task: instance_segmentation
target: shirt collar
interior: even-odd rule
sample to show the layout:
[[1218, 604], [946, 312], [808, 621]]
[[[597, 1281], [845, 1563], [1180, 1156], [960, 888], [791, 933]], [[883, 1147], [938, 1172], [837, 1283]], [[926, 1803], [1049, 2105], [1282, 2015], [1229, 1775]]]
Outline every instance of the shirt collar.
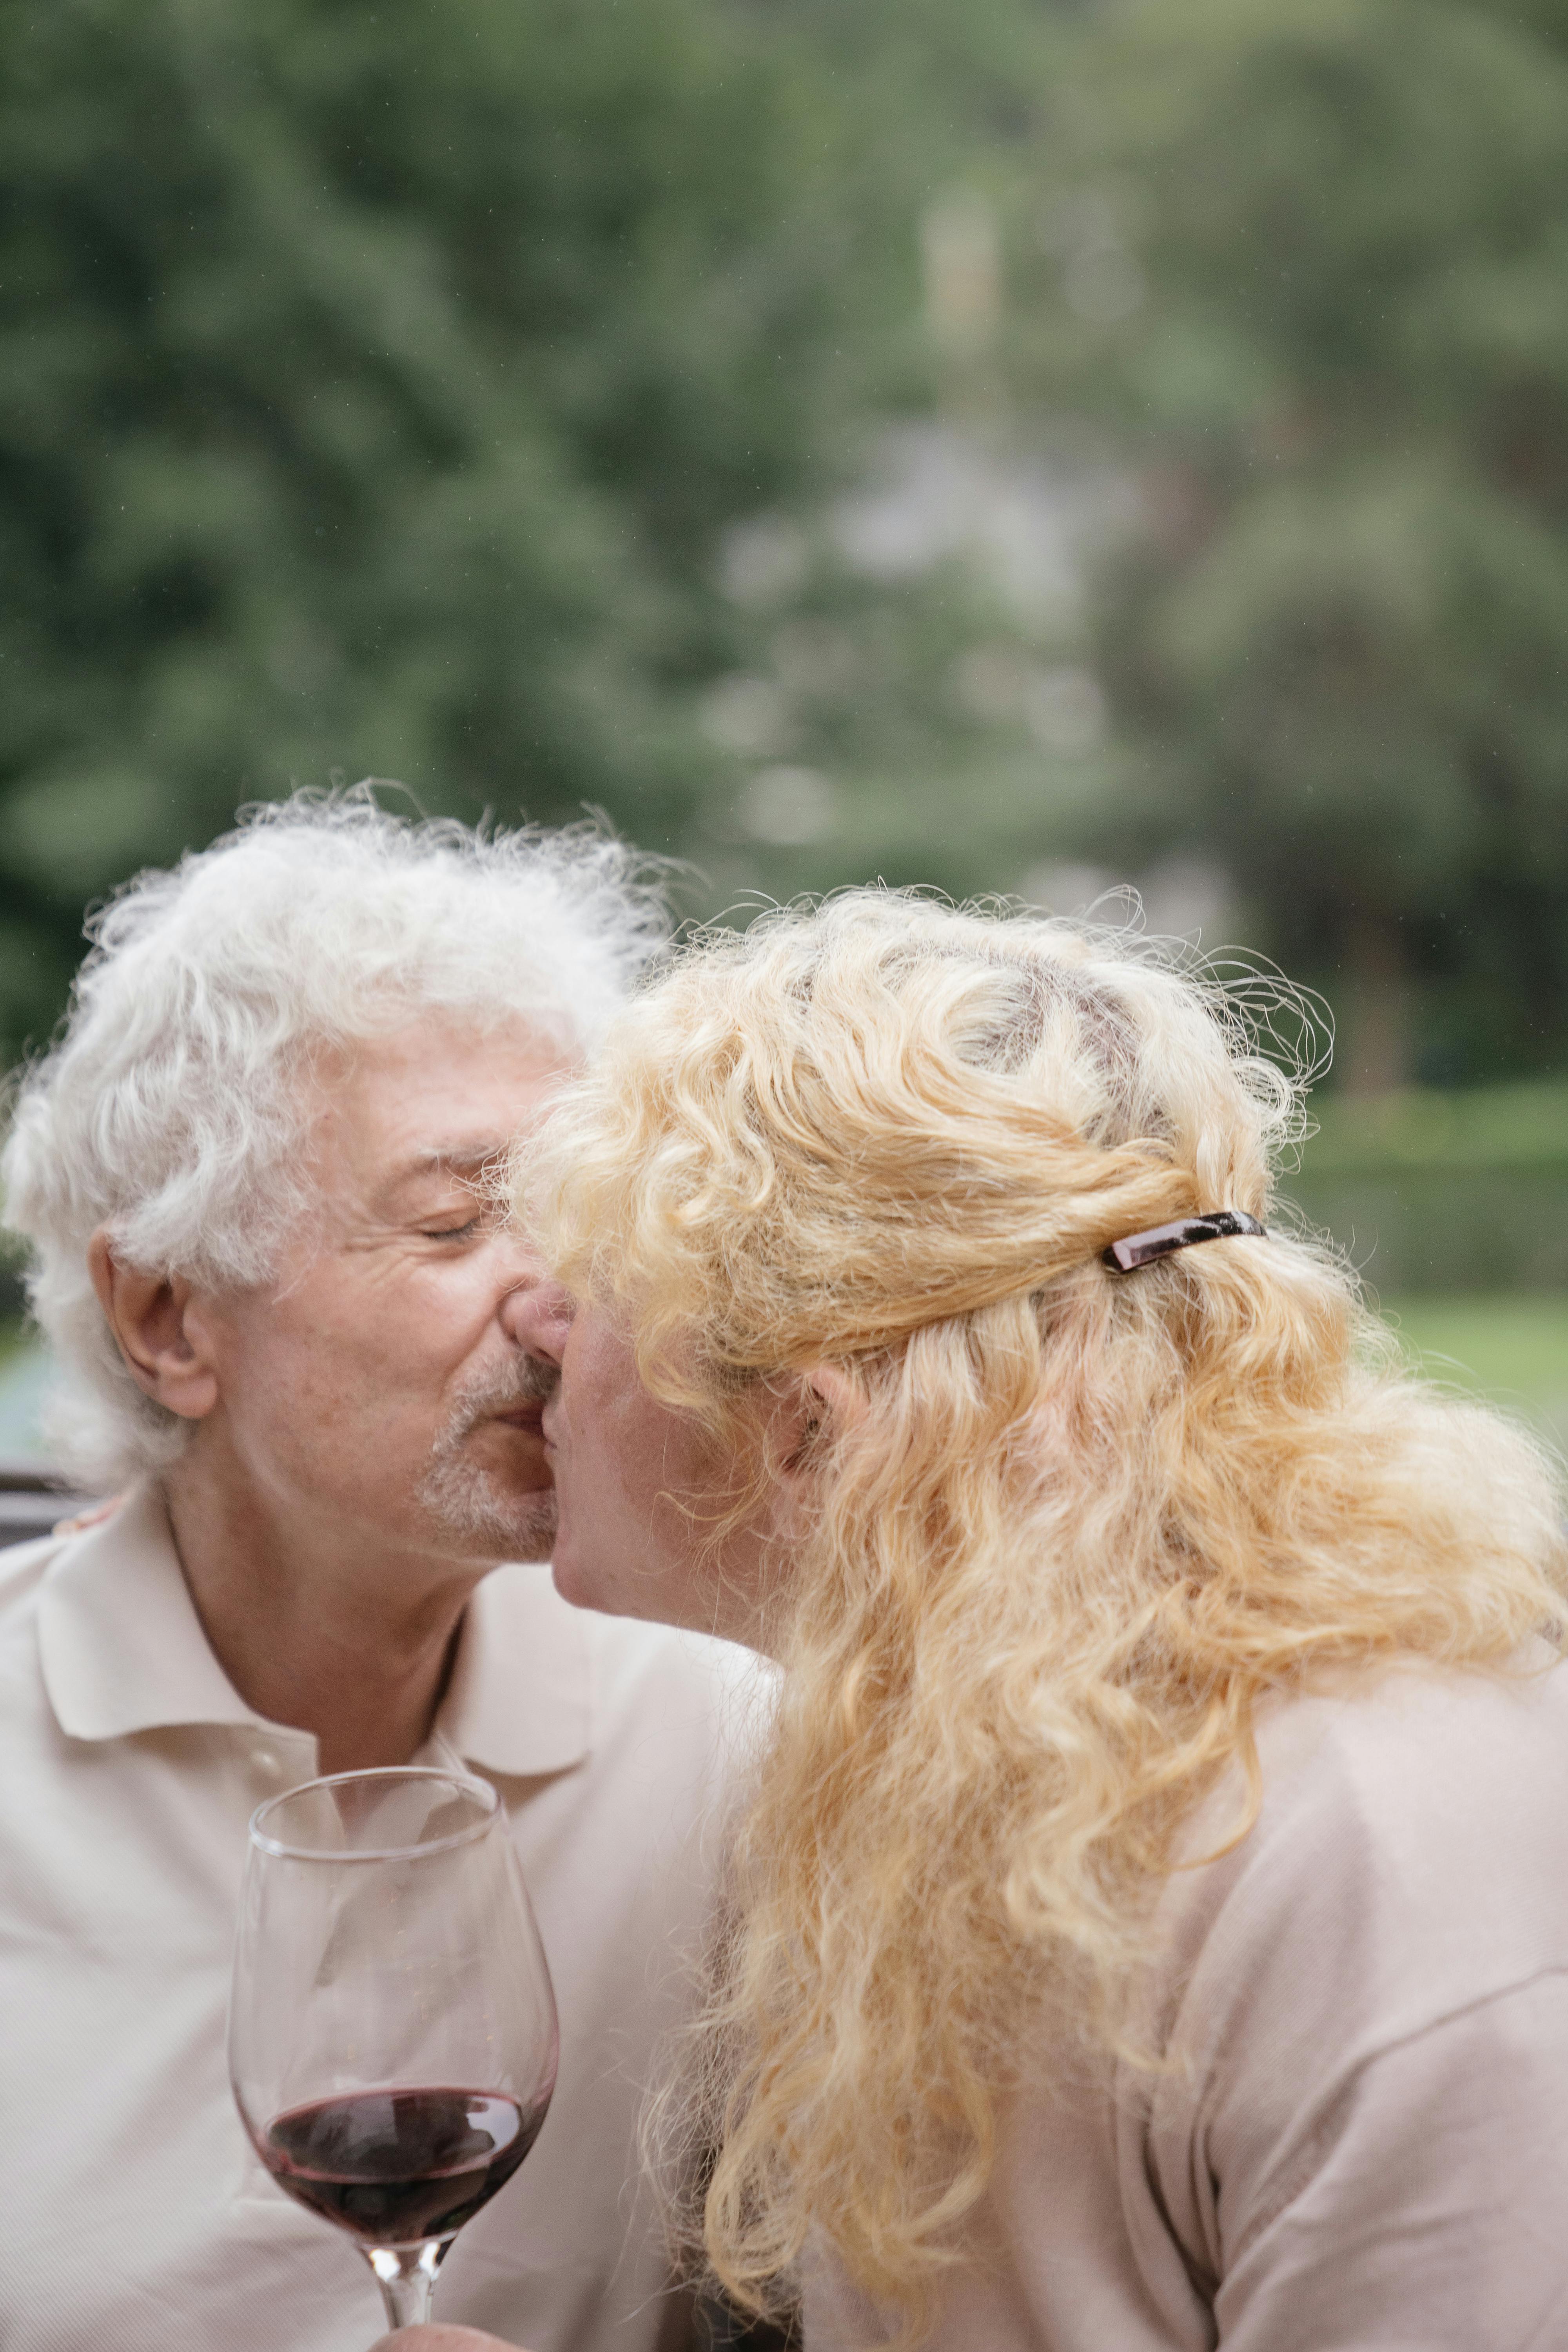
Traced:
[[178, 1562], [162, 1496], [153, 1485], [138, 1486], [110, 1517], [67, 1540], [45, 1574], [40, 1591], [38, 1625], [43, 1677], [57, 1718], [68, 1736], [84, 1739], [108, 1739], [171, 1726], [213, 1724], [279, 1729], [249, 1707], [228, 1680], [206, 1640]]
[[[270, 1722], [249, 1707], [229, 1681], [207, 1641], [179, 1564], [162, 1497], [154, 1485], [138, 1486], [110, 1518], [65, 1541], [41, 1580], [38, 1623], [42, 1675], [60, 1728], [72, 1738], [99, 1741], [174, 1726], [232, 1725], [303, 1740], [309, 1735]], [[581, 1618], [555, 1593], [547, 1566], [512, 1566], [493, 1571], [469, 1600], [435, 1735], [465, 1759], [502, 1775], [531, 1777], [567, 1769], [589, 1753], [591, 1730], [590, 1644]]]
[[506, 1776], [531, 1777], [565, 1770], [589, 1754], [592, 1727], [591, 1652], [584, 1620], [556, 1593], [548, 1565], [514, 1565], [496, 1570], [480, 1583], [468, 1603], [448, 1688], [434, 1728], [459, 1755], [485, 1770]]

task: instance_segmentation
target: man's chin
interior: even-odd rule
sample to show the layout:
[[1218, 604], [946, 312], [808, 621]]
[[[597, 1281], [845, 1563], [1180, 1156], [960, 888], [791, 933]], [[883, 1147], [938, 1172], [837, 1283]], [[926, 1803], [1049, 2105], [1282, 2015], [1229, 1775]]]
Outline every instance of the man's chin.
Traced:
[[421, 1497], [447, 1538], [460, 1547], [464, 1556], [491, 1562], [547, 1560], [554, 1545], [558, 1517], [555, 1495], [550, 1486], [518, 1489], [472, 1465], [442, 1464], [425, 1481]]
[[547, 1494], [521, 1498], [508, 1518], [510, 1540], [499, 1556], [502, 1560], [541, 1562], [550, 1559], [556, 1538], [557, 1517], [552, 1496]]

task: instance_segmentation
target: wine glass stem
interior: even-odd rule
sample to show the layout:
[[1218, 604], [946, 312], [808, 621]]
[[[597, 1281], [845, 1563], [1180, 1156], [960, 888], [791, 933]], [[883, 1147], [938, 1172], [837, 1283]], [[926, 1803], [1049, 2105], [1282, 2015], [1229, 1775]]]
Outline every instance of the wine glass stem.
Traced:
[[368, 2249], [366, 2257], [380, 2284], [388, 2318], [394, 2330], [429, 2322], [434, 2284], [446, 2247], [442, 2242], [432, 2240], [416, 2247]]

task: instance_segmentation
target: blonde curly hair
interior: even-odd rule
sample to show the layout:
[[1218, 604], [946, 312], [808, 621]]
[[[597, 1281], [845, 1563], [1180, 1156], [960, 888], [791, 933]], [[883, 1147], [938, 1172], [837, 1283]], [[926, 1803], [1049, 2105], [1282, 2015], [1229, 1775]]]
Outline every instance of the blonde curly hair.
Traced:
[[815, 2237], [917, 2338], [933, 2286], [988, 2179], [1001, 2102], [1074, 2027], [1079, 2047], [1126, 2050], [1133, 1986], [1177, 1828], [1226, 1766], [1256, 1783], [1250, 1724], [1263, 1696], [1406, 1653], [1454, 1666], [1503, 1668], [1532, 1631], [1555, 1626], [1568, 1574], [1560, 1499], [1545, 1460], [1511, 1424], [1415, 1380], [1335, 1253], [1298, 1232], [1215, 1241], [1123, 1276], [1100, 1262], [1112, 1240], [1205, 1209], [1271, 1213], [1272, 1168], [1302, 1125], [1298, 1086], [1260, 1054], [1219, 989], [1128, 935], [863, 890], [700, 940], [636, 1001], [552, 1123], [534, 1165], [530, 1203], [557, 1271], [578, 1292], [620, 1306], [651, 1389], [699, 1412], [765, 1479], [761, 1398], [830, 1362], [858, 1392], [817, 1441], [818, 1508], [789, 1574], [773, 1643], [784, 1668], [776, 1720], [733, 1857], [731, 1910], [684, 2112], [718, 2156], [705, 2173], [704, 2239], [713, 2272], [742, 2303], [765, 2309]]

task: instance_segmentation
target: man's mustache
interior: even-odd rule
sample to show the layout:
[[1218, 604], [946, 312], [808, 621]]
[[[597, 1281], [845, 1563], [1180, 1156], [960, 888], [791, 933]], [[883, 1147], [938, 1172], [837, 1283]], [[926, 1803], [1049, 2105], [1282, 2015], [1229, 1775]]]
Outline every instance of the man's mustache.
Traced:
[[503, 1410], [514, 1405], [547, 1402], [560, 1384], [560, 1368], [544, 1359], [524, 1354], [508, 1370], [505, 1376], [489, 1383], [483, 1398], [474, 1401], [491, 1410]]
[[522, 1406], [547, 1403], [560, 1383], [559, 1367], [543, 1359], [522, 1353], [514, 1361], [469, 1383], [460, 1391], [445, 1443], [458, 1442], [484, 1419]]
[[523, 1354], [515, 1369], [514, 1387], [516, 1402], [547, 1402], [560, 1386], [561, 1373], [559, 1366], [542, 1358]]

